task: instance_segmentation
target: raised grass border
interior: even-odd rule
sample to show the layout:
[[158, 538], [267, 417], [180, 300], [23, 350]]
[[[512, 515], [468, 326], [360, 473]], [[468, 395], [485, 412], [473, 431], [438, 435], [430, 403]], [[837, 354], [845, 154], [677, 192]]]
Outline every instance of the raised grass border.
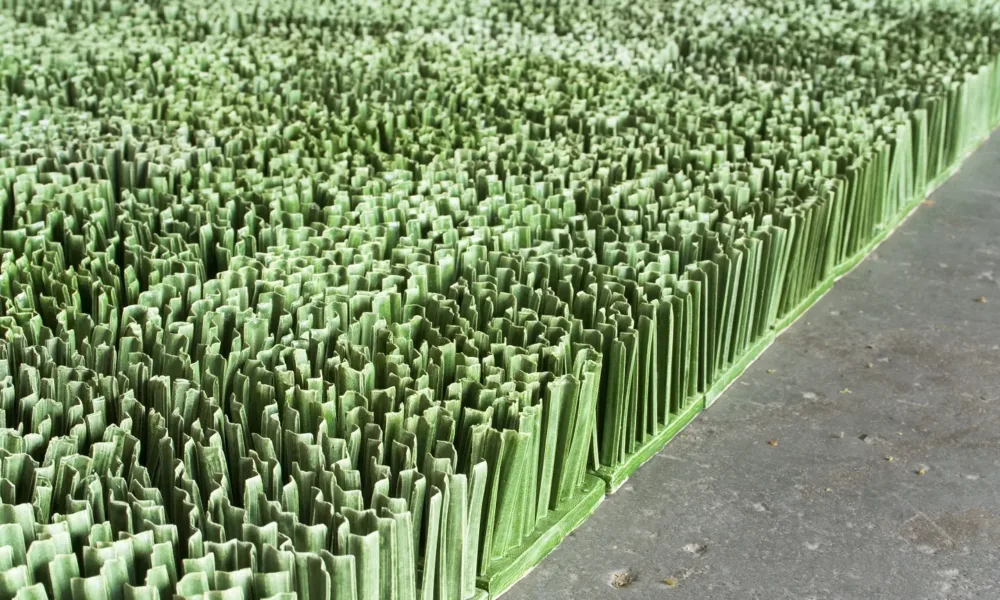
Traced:
[[604, 481], [589, 472], [585, 477], [580, 492], [571, 505], [552, 512], [542, 519], [528, 540], [502, 560], [495, 562], [489, 575], [477, 577], [477, 587], [486, 593], [488, 598], [496, 598], [508, 590], [518, 581], [524, 577], [561, 543], [566, 536], [578, 527], [595, 511], [605, 498], [606, 485]]
[[687, 409], [679, 415], [675, 415], [671, 423], [655, 436], [651, 438], [617, 467], [603, 467], [596, 471], [597, 476], [606, 482], [608, 495], [614, 493], [646, 462], [658, 453], [701, 412], [711, 407], [751, 364], [755, 362], [773, 342], [834, 287], [835, 283], [847, 275], [884, 241], [931, 195], [944, 183], [960, 170], [962, 163], [988, 140], [1000, 124], [999, 120], [992, 124], [990, 131], [973, 143], [968, 151], [941, 175], [930, 182], [925, 191], [905, 206], [891, 222], [880, 230], [870, 242], [858, 252], [832, 269], [832, 274], [823, 281], [801, 302], [786, 315], [778, 320], [771, 331], [751, 346], [739, 361], [726, 370], [716, 383]]
[[602, 467], [588, 474], [580, 494], [573, 505], [551, 514], [540, 523], [530, 538], [508, 557], [496, 563], [496, 567], [491, 574], [477, 579], [477, 587], [484, 595], [477, 594], [473, 600], [497, 598], [526, 576], [574, 530], [581, 525], [598, 507], [606, 496], [617, 492], [639, 468], [657, 454], [702, 412], [712, 406], [725, 392], [771, 345], [783, 333], [834, 287], [835, 283], [852, 271], [914, 213], [928, 197], [960, 170], [963, 163], [985, 143], [1000, 126], [999, 118], [943, 173], [929, 182], [923, 192], [915, 195], [862, 249], [832, 269], [830, 275], [796, 306], [773, 325], [771, 330], [754, 343], [740, 359], [729, 367], [706, 392], [696, 397], [681, 413], [672, 415], [671, 421], [616, 467]]

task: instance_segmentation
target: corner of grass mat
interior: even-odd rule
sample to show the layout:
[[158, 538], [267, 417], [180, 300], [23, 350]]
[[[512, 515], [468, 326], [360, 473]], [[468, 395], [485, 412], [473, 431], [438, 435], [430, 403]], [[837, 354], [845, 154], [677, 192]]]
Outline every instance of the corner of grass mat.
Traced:
[[495, 598], [507, 591], [518, 581], [524, 577], [549, 554], [556, 549], [567, 536], [584, 522], [603, 503], [605, 485], [603, 481], [589, 474], [585, 479], [577, 501], [563, 510], [548, 515], [537, 527], [533, 536], [503, 559], [495, 563], [490, 572], [478, 579], [477, 583], [478, 587], [488, 592], [491, 599]]

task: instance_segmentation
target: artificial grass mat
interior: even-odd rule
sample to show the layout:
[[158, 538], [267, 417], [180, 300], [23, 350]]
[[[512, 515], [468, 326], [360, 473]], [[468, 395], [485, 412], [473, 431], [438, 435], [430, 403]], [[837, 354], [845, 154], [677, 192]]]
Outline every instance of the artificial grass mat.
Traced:
[[735, 0], [626, 1], [194, 0], [0, 0], [0, 600], [153, 600], [177, 596], [215, 600], [461, 600], [499, 595], [541, 560], [641, 465], [718, 397], [775, 338], [901, 222], [1000, 120], [1000, 8], [988, 1]]

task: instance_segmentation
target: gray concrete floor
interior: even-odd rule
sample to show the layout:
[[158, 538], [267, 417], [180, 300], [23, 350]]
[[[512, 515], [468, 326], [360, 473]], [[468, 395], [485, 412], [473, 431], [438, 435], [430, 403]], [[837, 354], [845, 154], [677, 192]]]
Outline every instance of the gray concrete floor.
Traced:
[[[908, 221], [789, 330], [706, 413], [648, 463], [538, 567], [506, 595], [505, 600], [582, 600], [594, 598], [703, 600], [858, 599], [1000, 599], [1000, 157], [1000, 134], [995, 134]], [[635, 577], [627, 587], [613, 588], [609, 582], [624, 571]]]

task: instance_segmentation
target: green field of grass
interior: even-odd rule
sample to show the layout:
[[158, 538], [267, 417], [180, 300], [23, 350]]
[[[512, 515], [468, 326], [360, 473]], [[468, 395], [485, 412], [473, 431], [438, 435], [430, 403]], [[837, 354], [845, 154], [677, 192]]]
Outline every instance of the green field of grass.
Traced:
[[1000, 120], [1000, 9], [995, 2], [884, 0], [467, 1], [423, 0], [0, 0], [0, 600], [293, 600], [464, 600], [498, 595], [515, 582], [705, 407], [789, 324], [899, 223]]

